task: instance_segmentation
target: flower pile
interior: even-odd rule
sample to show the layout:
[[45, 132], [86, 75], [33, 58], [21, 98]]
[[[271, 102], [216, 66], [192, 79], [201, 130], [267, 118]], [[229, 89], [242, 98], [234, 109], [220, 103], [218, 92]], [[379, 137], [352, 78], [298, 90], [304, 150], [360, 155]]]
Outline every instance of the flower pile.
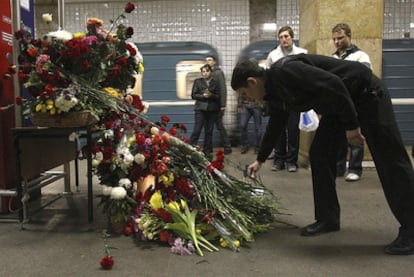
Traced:
[[[93, 157], [93, 171], [102, 186], [101, 200], [99, 204], [109, 221], [124, 224], [124, 233], [137, 239], [160, 241], [170, 245], [172, 253], [204, 255], [204, 251], [219, 251], [218, 245], [237, 251], [243, 243], [253, 241], [256, 233], [268, 230], [277, 210], [275, 196], [258, 180], [241, 180], [224, 172], [224, 150], [219, 150], [213, 160], [208, 160], [199, 148], [189, 145], [184, 125], [176, 123], [169, 127], [170, 121], [169, 116], [162, 116], [159, 122], [150, 122], [143, 114], [145, 107], [137, 95], [126, 95], [127, 90], [134, 85], [134, 74], [143, 71], [142, 60], [138, 50], [126, 40], [132, 36], [134, 30], [119, 23], [126, 14], [131, 13], [135, 6], [128, 2], [123, 13], [114, 20], [109, 31], [102, 29], [103, 22], [96, 18], [88, 18], [86, 34], [59, 31], [49, 34], [40, 40], [31, 38], [30, 34], [20, 31], [15, 34], [21, 45], [20, 66], [17, 72], [20, 79], [31, 95], [31, 99], [18, 99], [26, 109], [26, 114], [46, 113], [58, 117], [71, 112], [89, 110], [100, 122], [101, 132], [91, 146]], [[113, 267], [113, 259], [108, 252], [100, 264], [105, 270]], [[10, 67], [10, 73], [16, 68]]]
[[[122, 25], [122, 20], [136, 8], [130, 1], [125, 6], [124, 10], [115, 20], [111, 21], [111, 29], [107, 31], [103, 29], [104, 22], [97, 18], [88, 18], [86, 25], [87, 33], [78, 32], [73, 34], [63, 30], [48, 33], [40, 39], [33, 38], [31, 33], [23, 30], [18, 31], [14, 34], [20, 45], [20, 54], [18, 58], [19, 66], [10, 66], [9, 73], [17, 72], [19, 80], [27, 90], [31, 97], [25, 98], [17, 97], [16, 102], [24, 107], [23, 113], [27, 118], [37, 113], [47, 113], [57, 118], [65, 113], [89, 110], [97, 120], [106, 120], [106, 116], [111, 112], [117, 112], [126, 108], [123, 102], [128, 91], [134, 87], [136, 74], [144, 72], [142, 57], [135, 44], [126, 41], [133, 36], [133, 28]], [[129, 102], [133, 102], [140, 112], [145, 108], [137, 96], [128, 97]], [[52, 21], [51, 16], [47, 14], [43, 17], [46, 22]]]
[[[200, 150], [188, 144], [188, 139], [184, 138], [185, 127], [177, 123], [168, 129], [169, 118], [163, 115], [159, 123], [151, 123], [142, 117], [138, 116], [127, 121], [116, 119], [106, 122], [107, 128], [92, 146], [94, 171], [103, 186], [102, 200], [104, 213], [109, 217], [116, 215], [118, 219], [125, 220], [125, 234], [133, 234], [137, 239], [161, 241], [171, 245], [171, 252], [181, 254], [189, 254], [195, 252], [203, 256], [205, 251], [219, 251], [214, 242], [237, 251], [243, 242], [250, 242], [254, 240], [254, 234], [268, 230], [276, 211], [276, 198], [258, 181], [242, 181], [224, 172], [224, 150], [217, 151], [215, 159], [210, 162]], [[115, 201], [117, 205], [114, 214], [104, 206]], [[113, 196], [114, 191], [123, 192], [115, 200]], [[136, 203], [131, 206], [132, 198]]]

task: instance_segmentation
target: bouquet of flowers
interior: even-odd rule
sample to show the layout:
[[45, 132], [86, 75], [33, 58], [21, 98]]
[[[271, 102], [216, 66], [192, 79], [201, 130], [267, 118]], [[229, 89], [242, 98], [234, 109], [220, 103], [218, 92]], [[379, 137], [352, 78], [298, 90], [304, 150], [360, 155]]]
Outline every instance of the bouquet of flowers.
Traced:
[[276, 199], [263, 185], [260, 181], [243, 181], [223, 172], [224, 166], [224, 157], [223, 150], [217, 151], [214, 161], [209, 161], [200, 150], [188, 144], [188, 140], [182, 135], [186, 131], [183, 125], [175, 124], [167, 131], [168, 116], [162, 116], [159, 123], [151, 123], [140, 115], [127, 121], [117, 118], [106, 122], [107, 128], [92, 146], [94, 172], [99, 178], [105, 192], [109, 188], [126, 187], [130, 196], [136, 201], [135, 209], [127, 211], [124, 215], [130, 219], [124, 228], [131, 230], [137, 238], [148, 240], [158, 240], [171, 244], [173, 253], [188, 254], [197, 251], [198, 255], [203, 255], [203, 250], [217, 251], [214, 241], [220, 242], [221, 246], [237, 250], [242, 243], [254, 241], [254, 234], [268, 230], [277, 209]]
[[[120, 21], [136, 7], [130, 2], [125, 5], [124, 11], [115, 19], [111, 21], [111, 29], [107, 31], [103, 29], [103, 21], [97, 18], [88, 18], [86, 25], [86, 32], [70, 33], [64, 30], [48, 33], [40, 39], [33, 38], [31, 33], [21, 30], [15, 32], [15, 37], [19, 42], [20, 49], [19, 62], [19, 67], [11, 66], [9, 72], [17, 71], [19, 80], [29, 92], [30, 97], [26, 99], [19, 97], [16, 101], [24, 107], [23, 114], [28, 117], [38, 113], [45, 113], [58, 118], [63, 114], [79, 111], [88, 111], [98, 120], [104, 120], [109, 113], [123, 111], [129, 107], [124, 104], [128, 89], [133, 88], [135, 81], [135, 75], [144, 71], [142, 57], [134, 43], [126, 42], [133, 34], [133, 28], [124, 26]], [[130, 97], [129, 101], [134, 103], [141, 112], [144, 108], [139, 100]], [[51, 20], [50, 16], [44, 16], [45, 20]]]
[[133, 74], [143, 71], [141, 58], [137, 49], [125, 41], [132, 36], [133, 29], [125, 26], [118, 21], [134, 9], [134, 4], [128, 3], [120, 16], [113, 21], [111, 30], [105, 32], [101, 19], [88, 19], [86, 34], [72, 34], [62, 31], [49, 34], [40, 40], [32, 39], [29, 34], [20, 31], [15, 34], [20, 43], [22, 54], [19, 58], [21, 66], [18, 71], [19, 78], [31, 94], [32, 99], [18, 99], [24, 106], [28, 115], [42, 113], [57, 117], [77, 111], [88, 110], [101, 122], [102, 131], [91, 146], [93, 155], [93, 169], [103, 188], [100, 205], [109, 219], [119, 222], [127, 221], [124, 226], [126, 235], [132, 232], [137, 239], [162, 241], [170, 244], [172, 252], [182, 254], [197, 253], [204, 256], [204, 251], [218, 251], [214, 242], [237, 251], [242, 243], [253, 241], [256, 233], [268, 230], [277, 209], [275, 196], [258, 180], [241, 180], [224, 172], [224, 154], [222, 149], [217, 152], [214, 160], [207, 159], [198, 147], [191, 146], [185, 137], [186, 129], [184, 125], [176, 123], [169, 128], [169, 116], [161, 116], [160, 122], [150, 122], [143, 114], [145, 107], [137, 95], [126, 95], [126, 91], [134, 82]]

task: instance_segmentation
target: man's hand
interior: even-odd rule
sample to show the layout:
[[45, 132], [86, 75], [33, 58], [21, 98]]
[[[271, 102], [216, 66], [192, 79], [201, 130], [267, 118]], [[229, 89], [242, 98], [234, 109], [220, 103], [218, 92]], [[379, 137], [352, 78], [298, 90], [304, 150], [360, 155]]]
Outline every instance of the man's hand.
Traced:
[[260, 169], [262, 164], [261, 162], [260, 164], [260, 162], [256, 160], [256, 161], [249, 165], [247, 169], [247, 173], [251, 178], [255, 179], [257, 177], [256, 174]]
[[349, 144], [357, 146], [363, 144], [365, 140], [365, 138], [361, 133], [359, 126], [357, 129], [349, 130], [346, 131], [346, 137]]

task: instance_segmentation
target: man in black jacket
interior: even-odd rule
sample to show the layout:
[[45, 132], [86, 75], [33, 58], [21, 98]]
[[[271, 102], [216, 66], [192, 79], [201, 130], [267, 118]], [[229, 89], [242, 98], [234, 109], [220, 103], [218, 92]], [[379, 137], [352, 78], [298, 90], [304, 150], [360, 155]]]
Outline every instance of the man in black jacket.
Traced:
[[248, 172], [253, 178], [274, 147], [274, 143], [285, 127], [289, 112], [297, 112], [313, 109], [322, 116], [309, 152], [311, 162], [316, 222], [305, 227], [301, 232], [304, 237], [340, 230], [340, 209], [335, 187], [337, 150], [340, 138], [345, 135], [350, 144], [358, 145], [364, 142], [365, 138], [370, 149], [388, 203], [394, 215], [401, 225], [398, 236], [384, 251], [389, 254], [400, 255], [414, 254], [414, 174], [410, 159], [403, 143], [394, 115], [388, 91], [381, 81], [365, 66], [357, 62], [339, 60], [329, 57], [308, 54], [291, 56], [281, 59], [268, 70], [261, 69], [255, 60], [244, 61], [237, 64], [233, 72], [231, 85], [241, 96], [258, 101], [265, 99], [269, 102], [270, 117], [256, 161], [248, 167]]

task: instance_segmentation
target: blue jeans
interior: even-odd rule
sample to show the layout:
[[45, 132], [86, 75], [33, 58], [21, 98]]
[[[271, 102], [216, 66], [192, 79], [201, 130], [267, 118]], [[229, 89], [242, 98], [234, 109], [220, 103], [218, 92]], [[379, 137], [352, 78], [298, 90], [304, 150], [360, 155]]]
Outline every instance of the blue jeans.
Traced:
[[278, 140], [275, 147], [275, 153], [274, 164], [282, 166], [286, 165], [293, 165], [297, 166], [298, 155], [299, 149], [299, 142], [300, 132], [299, 127], [300, 113], [296, 112], [291, 112], [289, 115], [287, 125], [285, 131], [281, 135]]
[[203, 152], [206, 154], [211, 154], [213, 151], [213, 130], [217, 115], [217, 111], [207, 111], [195, 110], [195, 123], [193, 131], [190, 138], [190, 145], [197, 145], [201, 132], [204, 126], [204, 141]]
[[348, 148], [350, 149], [350, 152], [348, 168], [348, 173], [354, 173], [360, 176], [362, 175], [362, 163], [364, 155], [364, 144], [356, 146], [349, 145], [347, 141], [345, 135], [341, 141], [338, 149], [337, 170], [337, 174], [342, 175], [346, 172], [346, 164]]
[[261, 109], [259, 108], [247, 108], [244, 104], [243, 107], [240, 120], [241, 122], [241, 140], [242, 146], [246, 146], [245, 147], [249, 146], [248, 129], [248, 124], [251, 117], [253, 117], [255, 129], [255, 138], [254, 145], [256, 149], [260, 147], [261, 140], [262, 134], [262, 120]]
[[223, 124], [223, 117], [224, 113], [221, 111], [217, 111], [219, 112], [214, 112], [216, 116], [215, 117], [215, 121], [217, 129], [218, 130], [221, 137], [221, 141], [223, 145], [224, 150], [231, 150], [231, 144], [228, 136]]

